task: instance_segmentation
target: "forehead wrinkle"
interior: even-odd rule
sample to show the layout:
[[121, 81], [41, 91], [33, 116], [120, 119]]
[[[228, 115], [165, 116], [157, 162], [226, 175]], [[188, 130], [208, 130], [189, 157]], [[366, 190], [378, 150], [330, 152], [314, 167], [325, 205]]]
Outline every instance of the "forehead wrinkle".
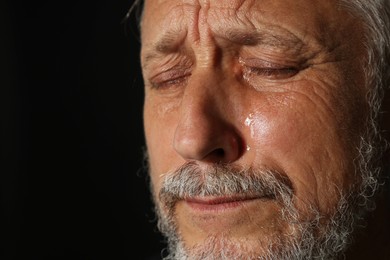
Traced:
[[181, 46], [185, 40], [188, 34], [188, 12], [191, 12], [191, 8], [197, 7], [193, 0], [189, 1], [183, 0], [177, 2], [174, 6], [170, 7], [168, 11], [164, 15], [164, 19], [160, 22], [161, 34], [155, 34], [159, 37], [150, 41], [142, 41], [142, 48], [141, 53], [143, 57], [142, 62], [142, 68], [146, 68], [154, 60], [158, 60], [166, 54], [172, 53], [178, 51]]
[[177, 30], [173, 29], [166, 32], [162, 35], [156, 43], [152, 45], [151, 49], [147, 50], [142, 61], [142, 68], [145, 68], [149, 66], [149, 64], [155, 60], [157, 60], [164, 56], [164, 54], [168, 54], [176, 52], [179, 50], [186, 38], [187, 30], [181, 29]]
[[272, 47], [301, 49], [305, 46], [304, 41], [292, 32], [282, 27], [275, 24], [264, 23], [256, 19], [251, 19], [248, 17], [253, 17], [253, 13], [251, 14], [248, 9], [248, 6], [240, 6], [240, 8], [246, 10], [239, 10], [229, 7], [219, 7], [211, 11], [208, 19], [208, 23], [212, 32], [217, 38], [221, 38], [240, 45], [266, 45]]
[[241, 10], [245, 12], [249, 8], [258, 0], [234, 0], [226, 1], [214, 0], [210, 0], [210, 7], [213, 8], [228, 8], [237, 10]]

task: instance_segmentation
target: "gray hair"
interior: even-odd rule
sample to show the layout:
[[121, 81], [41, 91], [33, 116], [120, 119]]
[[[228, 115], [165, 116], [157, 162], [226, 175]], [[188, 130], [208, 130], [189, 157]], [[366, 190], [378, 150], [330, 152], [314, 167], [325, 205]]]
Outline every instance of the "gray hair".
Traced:
[[133, 17], [136, 19], [132, 20], [132, 22], [135, 21], [137, 25], [138, 30], [140, 31], [141, 27], [141, 20], [142, 20], [144, 1], [146, 0], [134, 0], [134, 2], [133, 2], [125, 16], [124, 21], [127, 21], [131, 20], [130, 17], [135, 16]]
[[367, 99], [372, 109], [371, 122], [375, 126], [376, 130], [379, 130], [375, 122], [378, 122], [380, 114], [382, 101], [384, 94], [390, 87], [390, 0], [342, 0], [341, 4], [354, 15], [358, 16], [364, 22], [365, 38], [365, 44], [367, 51], [367, 60], [365, 69], [366, 83], [370, 88]]
[[383, 137], [383, 131], [380, 125], [382, 113], [383, 100], [385, 92], [389, 91], [390, 85], [390, 0], [341, 0], [341, 5], [354, 15], [358, 17], [363, 21], [365, 33], [364, 34], [364, 42], [367, 52], [367, 59], [365, 63], [365, 72], [366, 84], [368, 87], [367, 99], [370, 109], [366, 124], [366, 131], [361, 140], [360, 149], [360, 157], [365, 159], [357, 161], [365, 163], [359, 165], [360, 172], [371, 172], [371, 176], [367, 176], [366, 181], [366, 185], [372, 189], [366, 189], [362, 197], [367, 200], [359, 202], [366, 205], [369, 197], [373, 196], [377, 187], [373, 184], [375, 179], [386, 176], [380, 176], [381, 173], [384, 174], [383, 155], [389, 145]]

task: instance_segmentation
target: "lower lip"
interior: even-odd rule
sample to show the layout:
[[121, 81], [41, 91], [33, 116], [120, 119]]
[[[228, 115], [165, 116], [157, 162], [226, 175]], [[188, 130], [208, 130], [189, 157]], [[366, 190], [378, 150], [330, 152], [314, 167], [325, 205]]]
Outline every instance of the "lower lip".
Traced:
[[224, 211], [228, 210], [232, 210], [243, 207], [244, 206], [255, 201], [259, 200], [259, 198], [249, 198], [247, 199], [235, 200], [233, 201], [219, 202], [191, 200], [187, 200], [185, 201], [188, 206], [192, 209], [196, 211], [207, 212]]

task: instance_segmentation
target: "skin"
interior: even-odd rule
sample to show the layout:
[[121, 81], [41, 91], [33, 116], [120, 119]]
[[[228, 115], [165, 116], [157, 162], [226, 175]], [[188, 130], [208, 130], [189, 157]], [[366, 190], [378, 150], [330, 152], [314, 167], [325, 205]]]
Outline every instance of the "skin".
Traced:
[[[283, 172], [291, 181], [294, 191], [294, 202], [301, 214], [302, 221], [312, 218], [309, 207], [317, 208], [325, 217], [332, 214], [342, 192], [348, 192], [360, 179], [353, 162], [358, 153], [357, 148], [367, 112], [365, 79], [362, 67], [366, 59], [362, 39], [362, 27], [359, 21], [338, 6], [338, 1], [304, 0], [245, 0], [224, 1], [210, 0], [146, 0], [142, 25], [142, 44], [141, 59], [145, 86], [144, 125], [149, 158], [151, 179], [155, 195], [159, 193], [165, 173], [175, 170], [187, 162], [194, 162], [203, 170], [208, 170], [213, 163], [224, 163], [244, 167], [260, 168], [265, 167]], [[274, 201], [260, 198], [232, 203], [211, 203], [215, 198], [203, 197], [198, 204], [183, 200], [175, 205], [175, 220], [187, 247], [203, 243], [209, 235], [223, 236], [255, 246], [257, 240], [265, 241], [272, 234], [287, 234], [289, 227], [280, 220], [280, 205]]]

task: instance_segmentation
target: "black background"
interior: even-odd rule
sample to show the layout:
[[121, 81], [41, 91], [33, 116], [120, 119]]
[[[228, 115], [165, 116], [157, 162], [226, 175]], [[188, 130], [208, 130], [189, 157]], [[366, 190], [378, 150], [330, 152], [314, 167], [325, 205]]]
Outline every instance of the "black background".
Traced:
[[142, 169], [143, 148], [144, 144], [142, 121], [143, 90], [139, 66], [139, 47], [133, 18], [127, 24], [122, 21], [133, 0], [112, 1], [108, 0], [28, 1], [1, 1], [0, 5], [0, 100], [1, 132], [0, 147], [1, 151], [0, 198], [1, 236], [0, 259], [143, 259], [162, 249], [161, 238], [155, 229], [146, 173]]

